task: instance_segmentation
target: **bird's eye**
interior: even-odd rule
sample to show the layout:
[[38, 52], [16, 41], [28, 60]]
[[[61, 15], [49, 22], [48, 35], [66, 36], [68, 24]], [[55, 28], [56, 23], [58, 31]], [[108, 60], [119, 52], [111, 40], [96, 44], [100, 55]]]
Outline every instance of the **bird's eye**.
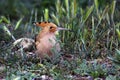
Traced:
[[51, 25], [50, 29], [54, 28], [52, 27]]
[[43, 23], [48, 23], [46, 21]]

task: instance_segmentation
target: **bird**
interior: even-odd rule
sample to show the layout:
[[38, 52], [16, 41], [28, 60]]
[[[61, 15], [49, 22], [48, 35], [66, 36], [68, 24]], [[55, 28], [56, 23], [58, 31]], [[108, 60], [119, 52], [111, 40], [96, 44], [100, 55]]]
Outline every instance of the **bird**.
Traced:
[[61, 49], [60, 44], [57, 40], [56, 36], [56, 32], [62, 30], [68, 30], [69, 32], [69, 29], [65, 28], [59, 27], [55, 24], [51, 22], [48, 22], [44, 21], [42, 22], [33, 22], [34, 25], [40, 27], [41, 29], [41, 30], [36, 37], [35, 40], [36, 51], [35, 52], [39, 57], [43, 59], [44, 58], [47, 56], [50, 57], [54, 57], [54, 52], [52, 51], [53, 47], [57, 52], [60, 52]]

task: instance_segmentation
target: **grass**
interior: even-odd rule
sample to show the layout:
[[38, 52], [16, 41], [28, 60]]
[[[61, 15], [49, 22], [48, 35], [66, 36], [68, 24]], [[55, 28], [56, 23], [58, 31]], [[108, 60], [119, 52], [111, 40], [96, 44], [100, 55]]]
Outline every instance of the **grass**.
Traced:
[[[51, 8], [45, 8], [43, 11], [44, 16], [38, 17], [39, 9], [33, 9], [30, 13], [29, 21], [25, 22], [25, 16], [20, 17], [20, 19], [16, 21], [11, 21], [11, 19], [4, 17], [6, 16], [1, 16], [0, 21], [1, 27], [2, 35], [0, 35], [4, 39], [0, 39], [1, 40], [1, 44], [0, 45], [2, 48], [0, 49], [1, 53], [0, 61], [2, 69], [0, 73], [2, 77], [6, 79], [7, 80], [25, 80], [23, 79], [31, 80], [34, 78], [39, 77], [44, 74], [51, 76], [52, 76], [53, 79], [58, 80], [71, 80], [77, 77], [81, 79], [81, 76], [85, 77], [86, 75], [91, 77], [95, 79], [102, 78], [108, 80], [119, 80], [120, 74], [120, 68], [118, 65], [119, 63], [116, 64], [116, 61], [119, 62], [119, 58], [120, 42], [120, 25], [119, 18], [120, 18], [119, 14], [120, 12], [118, 8], [116, 8], [116, 1], [112, 1], [111, 3], [104, 5], [106, 6], [101, 6], [101, 4], [99, 0], [94, 0], [93, 4], [86, 6], [86, 8], [82, 8], [78, 2], [77, 0], [73, 0], [69, 1], [70, 0], [61, 1], [57, 0], [54, 7], [52, 7], [53, 12], [52, 13]], [[67, 60], [66, 59], [59, 63], [58, 62], [60, 61], [60, 57], [53, 59], [53, 62], [49, 62], [45, 61], [44, 64], [36, 63], [36, 59], [33, 61], [29, 60], [26, 58], [19, 58], [15, 55], [11, 55], [11, 48], [12, 42], [16, 39], [23, 37], [26, 37], [33, 38], [36, 33], [40, 32], [38, 28], [32, 25], [33, 24], [31, 23], [35, 21], [48, 21], [53, 22], [58, 25], [66, 28], [71, 29], [71, 32], [65, 32], [63, 31], [58, 34], [58, 36], [62, 43], [61, 44], [63, 52], [61, 53], [63, 53], [75, 56], [73, 57], [75, 58], [71, 61]], [[71, 75], [75, 77], [71, 77], [68, 75]], [[115, 55], [117, 52], [118, 56]], [[56, 56], [60, 56], [62, 55], [58, 55]], [[24, 16], [24, 13], [20, 13], [23, 14]]]

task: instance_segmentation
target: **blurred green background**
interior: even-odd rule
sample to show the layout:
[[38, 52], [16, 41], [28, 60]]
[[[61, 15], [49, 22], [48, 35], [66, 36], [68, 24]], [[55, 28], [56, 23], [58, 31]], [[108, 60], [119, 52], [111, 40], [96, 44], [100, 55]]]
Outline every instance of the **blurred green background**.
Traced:
[[[26, 20], [27, 18], [28, 20], [31, 15], [31, 11], [33, 10], [37, 10], [38, 16], [39, 17], [43, 16], [44, 15], [44, 11], [46, 8], [50, 10], [49, 11], [50, 13], [55, 12], [56, 12], [56, 3], [58, 0], [43, 0], [45, 1], [41, 0], [29, 0], [31, 1], [25, 0], [0, 0], [0, 15], [3, 16], [1, 15], [8, 17], [12, 20], [18, 19], [22, 17], [23, 16], [25, 16]], [[93, 3], [94, 5], [94, 0], [76, 0], [76, 1], [79, 6], [80, 7], [84, 9], [88, 6], [92, 5]], [[103, 8], [107, 5], [111, 3], [113, 0], [98, 0], [99, 2], [99, 8]], [[64, 2], [66, 1], [59, 0], [61, 4], [62, 5], [66, 6], [65, 5]], [[119, 7], [119, 0], [118, 0], [117, 5], [118, 3], [117, 7]], [[73, 1], [69, 1], [69, 3], [71, 2]]]

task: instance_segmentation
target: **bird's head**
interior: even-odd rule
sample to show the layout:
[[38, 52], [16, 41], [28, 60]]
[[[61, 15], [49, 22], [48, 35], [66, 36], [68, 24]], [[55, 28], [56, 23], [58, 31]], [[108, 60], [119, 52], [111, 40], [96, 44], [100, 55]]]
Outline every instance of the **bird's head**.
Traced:
[[34, 22], [33, 24], [37, 26], [42, 28], [43, 31], [51, 33], [55, 33], [56, 31], [63, 30], [70, 30], [65, 28], [59, 27], [53, 23], [51, 22]]

